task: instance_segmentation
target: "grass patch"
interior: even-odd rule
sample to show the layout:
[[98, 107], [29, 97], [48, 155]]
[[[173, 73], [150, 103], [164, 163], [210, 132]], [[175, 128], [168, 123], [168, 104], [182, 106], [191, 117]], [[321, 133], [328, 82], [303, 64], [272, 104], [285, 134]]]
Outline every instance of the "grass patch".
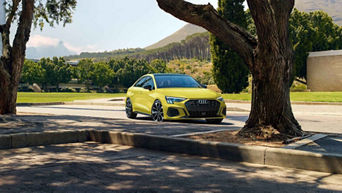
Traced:
[[20, 103], [37, 103], [58, 102], [68, 102], [76, 100], [83, 100], [92, 99], [105, 98], [124, 97], [127, 95], [124, 93], [40, 93], [22, 92], [18, 92], [17, 102]]
[[342, 102], [342, 92], [293, 92], [292, 91], [291, 96], [292, 101], [297, 101], [314, 102]]
[[[342, 92], [291, 92], [291, 101], [295, 101], [297, 102], [301, 101], [308, 102], [342, 102]], [[240, 94], [223, 94], [223, 98], [226, 99], [235, 100], [250, 101], [251, 99], [251, 94], [247, 93], [242, 93]]]
[[226, 99], [235, 100], [250, 101], [251, 99], [251, 94], [247, 93], [241, 93], [239, 94], [223, 94], [223, 98]]

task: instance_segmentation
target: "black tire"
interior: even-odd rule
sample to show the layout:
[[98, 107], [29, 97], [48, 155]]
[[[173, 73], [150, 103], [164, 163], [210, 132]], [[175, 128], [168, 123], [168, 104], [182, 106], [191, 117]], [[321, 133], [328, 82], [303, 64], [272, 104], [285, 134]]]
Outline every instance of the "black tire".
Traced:
[[222, 119], [206, 119], [207, 123], [212, 124], [219, 124], [224, 120]]
[[137, 114], [138, 113], [133, 112], [133, 106], [130, 99], [128, 98], [126, 101], [126, 105], [125, 107], [126, 111], [126, 115], [127, 117], [132, 119], [136, 118]]
[[156, 100], [153, 104], [151, 110], [151, 115], [153, 120], [158, 122], [162, 122], [164, 120], [163, 107], [160, 101], [158, 100]]

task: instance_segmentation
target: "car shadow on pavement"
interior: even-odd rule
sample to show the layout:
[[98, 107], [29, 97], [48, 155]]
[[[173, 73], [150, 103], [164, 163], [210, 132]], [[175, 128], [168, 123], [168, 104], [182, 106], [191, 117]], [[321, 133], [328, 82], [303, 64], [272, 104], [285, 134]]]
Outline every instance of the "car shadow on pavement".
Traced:
[[206, 158], [165, 153], [115, 145], [106, 145], [94, 143], [81, 143], [79, 144], [69, 144], [46, 146], [0, 151], [0, 192], [103, 192], [114, 192], [127, 193], [136, 192], [143, 193], [186, 192], [255, 192], [333, 192], [341, 189], [341, 184], [334, 185], [333, 189], [326, 189], [322, 186], [330, 174], [318, 174], [314, 177], [309, 178], [301, 170], [283, 169], [259, 166], [247, 167], [240, 164]]
[[[235, 125], [232, 123], [222, 122], [218, 124], [210, 124], [208, 123], [204, 120], [165, 120], [162, 122], [167, 123], [185, 123], [202, 124], [215, 125]], [[139, 120], [152, 121], [154, 122], [150, 116], [139, 116], [135, 118], [137, 119], [135, 120]]]

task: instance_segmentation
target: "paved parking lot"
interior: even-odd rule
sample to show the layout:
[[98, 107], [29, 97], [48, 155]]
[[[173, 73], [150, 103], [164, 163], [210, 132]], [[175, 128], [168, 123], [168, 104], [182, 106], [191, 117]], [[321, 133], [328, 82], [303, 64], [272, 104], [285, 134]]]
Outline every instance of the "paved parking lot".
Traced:
[[0, 192], [64, 192], [123, 192], [127, 193], [188, 192], [222, 192], [226, 193], [233, 192], [285, 192], [322, 192], [342, 192], [342, 175], [336, 175], [325, 173], [274, 167], [267, 167], [250, 164], [246, 165], [206, 158], [179, 155], [133, 148], [125, 146], [91, 143], [75, 143], [62, 145], [45, 146], [7, 150], [0, 150]]
[[[205, 122], [194, 122], [194, 124], [188, 122], [184, 123], [177, 122], [155, 123], [147, 118], [146, 116], [139, 116], [137, 120], [130, 120], [126, 118], [123, 106], [84, 105], [56, 105], [52, 106], [40, 106], [18, 107], [18, 112], [44, 113], [53, 114], [55, 118], [52, 119], [62, 120], [63, 118], [81, 120], [86, 123], [88, 118], [89, 120], [98, 119], [102, 123], [104, 122], [100, 120], [113, 120], [119, 124], [128, 120], [127, 124], [124, 124], [124, 128], [133, 132], [138, 132], [145, 131], [139, 125], [149, 126], [152, 128], [160, 127], [161, 128], [169, 128], [171, 133], [167, 133], [166, 129], [157, 131], [164, 135], [171, 135], [182, 134], [182, 132], [190, 132], [211, 130], [220, 129], [237, 129], [242, 127], [248, 118], [249, 112], [244, 112], [228, 111], [227, 115], [227, 119], [224, 120], [222, 124], [214, 125], [205, 124]], [[342, 120], [342, 105], [292, 105], [295, 116], [305, 131], [309, 131], [329, 133], [335, 133], [342, 134], [342, 128], [341, 124]], [[250, 104], [240, 103], [228, 103], [228, 108], [234, 108], [241, 109], [248, 111], [250, 107]], [[154, 134], [154, 131], [146, 131], [150, 134]], [[134, 127], [130, 127], [129, 125], [134, 125]], [[178, 128], [182, 130], [177, 130]]]

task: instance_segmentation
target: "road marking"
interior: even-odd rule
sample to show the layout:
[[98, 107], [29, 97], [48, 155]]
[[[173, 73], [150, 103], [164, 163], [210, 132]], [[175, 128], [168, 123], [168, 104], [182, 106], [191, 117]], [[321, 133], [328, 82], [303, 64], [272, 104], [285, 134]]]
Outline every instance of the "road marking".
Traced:
[[312, 136], [296, 142], [294, 143], [292, 143], [282, 148], [287, 149], [296, 149], [300, 147], [313, 142], [319, 139], [326, 137], [328, 135], [322, 134], [316, 134]]
[[206, 134], [219, 132], [224, 131], [230, 131], [239, 130], [237, 129], [221, 129], [217, 130], [214, 130], [201, 132], [197, 132], [182, 134], [172, 135], [169, 137], [185, 137], [189, 136], [196, 135]]

